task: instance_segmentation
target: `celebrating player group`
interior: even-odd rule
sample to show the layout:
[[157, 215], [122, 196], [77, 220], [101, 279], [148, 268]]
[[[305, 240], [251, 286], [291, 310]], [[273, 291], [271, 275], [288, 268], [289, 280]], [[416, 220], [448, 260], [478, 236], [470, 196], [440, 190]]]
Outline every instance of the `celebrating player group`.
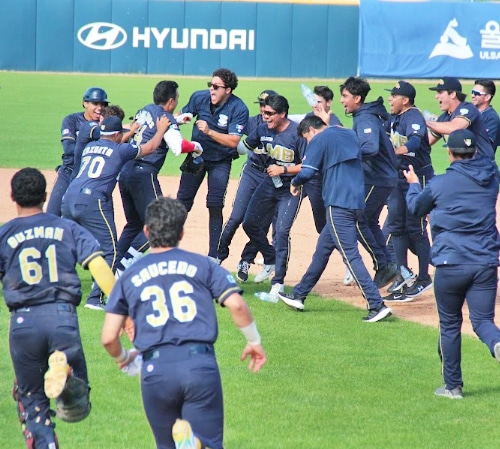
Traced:
[[[270, 281], [269, 299], [282, 302], [292, 310], [304, 311], [307, 296], [318, 282], [335, 248], [345, 263], [345, 284], [355, 283], [366, 303], [365, 323], [376, 323], [393, 315], [387, 304], [411, 302], [434, 285], [440, 323], [440, 356], [443, 363], [444, 386], [435, 390], [435, 395], [461, 400], [463, 386], [460, 363], [461, 308], [467, 299], [473, 328], [500, 362], [500, 330], [493, 324], [500, 240], [495, 224], [499, 173], [493, 158], [500, 141], [500, 118], [491, 105], [496, 85], [489, 79], [476, 79], [469, 103], [458, 79], [446, 76], [429, 89], [435, 92], [441, 115], [424, 114], [415, 106], [416, 88], [402, 79], [388, 90], [388, 112], [381, 97], [369, 103], [366, 99], [371, 87], [365, 78], [351, 76], [339, 86], [340, 103], [353, 120], [353, 129], [345, 128], [331, 109], [335, 93], [327, 86], [315, 86], [309, 97], [312, 109], [306, 114], [289, 114], [289, 101], [272, 88], [256, 94], [261, 113], [249, 118], [249, 109], [235, 93], [239, 80], [233, 71], [221, 67], [213, 72], [207, 89], [194, 92], [179, 110], [179, 85], [174, 81], [161, 81], [153, 89], [153, 102], [140, 108], [129, 125], [123, 125], [124, 111], [117, 105], [110, 105], [105, 88], [91, 87], [83, 95], [83, 111], [64, 117], [61, 132], [63, 161], [45, 211], [46, 180], [36, 168], [21, 169], [11, 180], [11, 194], [19, 215], [0, 228], [0, 272], [6, 303], [11, 312], [10, 349], [16, 378], [14, 392], [26, 445], [32, 449], [59, 448], [49, 403], [54, 398], [59, 420], [77, 423], [90, 413], [90, 388], [76, 310], [82, 299], [75, 264], [90, 270], [95, 283], [84, 307], [105, 313], [101, 343], [120, 369], [130, 375], [140, 375], [144, 408], [158, 449], [223, 449], [223, 412], [222, 387], [214, 349], [218, 332], [214, 303], [226, 308], [246, 340], [241, 357], [256, 374], [267, 361], [254, 318], [242, 296], [241, 283]], [[291, 246], [290, 232], [305, 196], [310, 200], [318, 238], [315, 253], [299, 283], [284, 291]], [[208, 251], [205, 256], [179, 249], [185, 223], [205, 176], [208, 184]], [[170, 149], [175, 157], [185, 153], [176, 199], [163, 197], [158, 176]], [[233, 159], [246, 156], [231, 214], [224, 222], [223, 209]], [[229, 254], [231, 242], [240, 224], [248, 237], [234, 276], [222, 267]], [[435, 176], [431, 161], [431, 146], [443, 139], [451, 163], [445, 175]], [[127, 223], [121, 233], [116, 231], [112, 193], [118, 183]], [[372, 278], [360, 254], [359, 245], [370, 255], [374, 273]], [[193, 123], [192, 140], [184, 139], [178, 126]], [[260, 252], [262, 269], [252, 278], [248, 274]], [[409, 250], [418, 258], [418, 272], [408, 266]], [[124, 330], [135, 347], [128, 351], [120, 341]], [[388, 215], [382, 227], [378, 221], [384, 207]], [[428, 215], [433, 238], [432, 248], [428, 234]], [[430, 263], [436, 267], [434, 281], [429, 272]]]

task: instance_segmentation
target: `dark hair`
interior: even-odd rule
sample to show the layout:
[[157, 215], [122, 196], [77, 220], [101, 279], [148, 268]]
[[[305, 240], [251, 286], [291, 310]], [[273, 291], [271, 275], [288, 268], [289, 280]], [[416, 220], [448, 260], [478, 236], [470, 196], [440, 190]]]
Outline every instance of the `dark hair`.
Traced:
[[449, 95], [451, 92], [455, 92], [456, 94], [457, 99], [461, 102], [465, 101], [465, 100], [467, 96], [465, 93], [456, 91], [447, 91]]
[[307, 133], [310, 127], [316, 129], [320, 129], [328, 125], [319, 117], [315, 115], [309, 115], [304, 118], [299, 124], [297, 130], [298, 135], [301, 137], [306, 133]]
[[475, 80], [474, 84], [481, 85], [489, 95], [493, 98], [496, 93], [496, 87], [494, 82], [490, 79], [479, 79]]
[[168, 81], [164, 80], [159, 82], [154, 88], [153, 97], [154, 104], [159, 105], [163, 105], [167, 103], [171, 99], [175, 99], [177, 94], [178, 84], [174, 81]]
[[473, 148], [463, 149], [455, 149], [449, 148], [450, 151], [452, 155], [456, 158], [465, 160], [470, 159], [471, 159], [475, 156], [476, 152], [476, 147], [471, 147]]
[[160, 197], [152, 202], [146, 207], [145, 223], [148, 228], [149, 234], [149, 242], [151, 247], [175, 247], [179, 242], [184, 225], [187, 218], [187, 211], [183, 204], [178, 200], [167, 197]]
[[104, 107], [101, 114], [103, 118], [105, 118], [109, 116], [115, 116], [119, 117], [123, 122], [125, 115], [125, 114], [123, 110], [120, 106], [116, 105], [109, 105], [105, 107]]
[[332, 101], [334, 97], [334, 92], [327, 86], [315, 86], [314, 89], [314, 94], [315, 94], [325, 99], [325, 101]]
[[33, 207], [41, 205], [46, 200], [46, 180], [43, 174], [38, 169], [32, 168], [24, 168], [15, 173], [11, 180], [12, 199], [21, 207]]
[[340, 94], [345, 89], [350, 93], [355, 96], [361, 96], [361, 102], [364, 103], [367, 95], [371, 89], [370, 85], [366, 79], [361, 77], [350, 76], [344, 83], [340, 85]]
[[265, 99], [264, 104], [269, 106], [275, 111], [280, 114], [284, 112], [288, 115], [289, 105], [288, 100], [284, 97], [280, 95], [276, 95], [274, 96], [269, 96]]
[[233, 91], [235, 90], [238, 85], [238, 79], [235, 73], [228, 69], [224, 68], [219, 68], [213, 72], [212, 77], [219, 77], [224, 83], [225, 88], [229, 88]]

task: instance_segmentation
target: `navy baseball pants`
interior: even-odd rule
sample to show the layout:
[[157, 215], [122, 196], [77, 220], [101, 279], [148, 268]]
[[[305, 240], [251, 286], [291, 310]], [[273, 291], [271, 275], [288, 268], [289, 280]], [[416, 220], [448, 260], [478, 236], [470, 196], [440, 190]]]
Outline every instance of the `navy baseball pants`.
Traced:
[[379, 222], [379, 218], [382, 210], [393, 188], [389, 187], [369, 185], [365, 185], [365, 200], [366, 206], [358, 222], [358, 233], [359, 241], [372, 258], [375, 271], [385, 267], [390, 262], [391, 258], [386, 246], [386, 240], [381, 229]]
[[224, 202], [231, 169], [232, 159], [228, 160], [214, 161], [204, 161], [204, 167], [200, 174], [195, 175], [187, 173], [182, 173], [177, 198], [186, 208], [189, 213], [193, 205], [195, 197], [207, 173], [208, 175], [208, 191], [206, 201], [206, 206], [209, 210], [209, 250], [208, 255], [213, 258], [217, 258], [217, 249], [220, 236], [222, 231], [223, 221], [222, 210], [224, 206]]
[[157, 449], [176, 449], [172, 436], [172, 427], [178, 417], [189, 421], [196, 436], [200, 438], [204, 445], [214, 449], [223, 449], [223, 430], [224, 424], [223, 395], [219, 370], [212, 345], [202, 344], [185, 344], [180, 346], [164, 345], [155, 350], [145, 352], [143, 356], [144, 360], [141, 377], [141, 390], [144, 409], [156, 441]]
[[[92, 192], [91, 194], [65, 195], [62, 207], [63, 217], [73, 220], [88, 230], [95, 238], [99, 243], [104, 258], [110, 267], [114, 269], [116, 258], [116, 240], [117, 236], [114, 218], [114, 212], [112, 200], [97, 192]], [[91, 293], [87, 300], [87, 304], [100, 305], [103, 301], [102, 299], [103, 293], [94, 281]]]
[[17, 383], [19, 399], [27, 413], [26, 422], [28, 429], [33, 435], [36, 447], [47, 448], [50, 443], [54, 443], [54, 425], [51, 421], [50, 401], [46, 396], [44, 390], [44, 375], [48, 368], [48, 358], [56, 350], [62, 351], [66, 354], [69, 364], [73, 369], [73, 374], [88, 383], [87, 370], [85, 357], [80, 336], [78, 320], [75, 306], [68, 303], [50, 303], [22, 308], [11, 312], [9, 338], [9, 347]]
[[307, 196], [309, 200], [313, 214], [314, 224], [319, 235], [326, 224], [326, 216], [324, 202], [322, 196], [322, 180], [321, 176], [317, 173], [313, 178], [303, 185], [302, 189], [304, 198]]
[[57, 172], [57, 178], [53, 186], [46, 209], [46, 212], [58, 216], [62, 215], [61, 209], [62, 203], [62, 199], [67, 189], [70, 182], [73, 171], [74, 170], [70, 167], [62, 165]]
[[498, 278], [498, 266], [487, 266], [464, 264], [461, 265], [441, 265], [436, 267], [434, 278], [434, 288], [440, 324], [440, 338], [438, 350], [442, 363], [444, 381], [448, 389], [452, 389], [458, 386], [463, 386], [461, 367], [461, 329], [463, 320], [462, 311], [463, 303], [467, 300], [470, 320], [474, 331], [480, 339], [488, 348], [493, 356], [495, 343], [500, 342], [500, 329], [494, 324], [495, 306]]
[[356, 222], [362, 211], [346, 209], [328, 205], [326, 217], [327, 223], [320, 234], [311, 263], [301, 280], [293, 289], [294, 294], [305, 297], [315, 286], [325, 269], [330, 256], [335, 248], [339, 251], [345, 264], [349, 268], [365, 299], [370, 309], [378, 308], [382, 302], [379, 291], [373, 282], [361, 258], [358, 247]]
[[[290, 192], [290, 180], [284, 180], [282, 187], [276, 189], [271, 178], [267, 176], [257, 188], [249, 203], [243, 222], [243, 227], [250, 239], [254, 242], [264, 258], [264, 265], [275, 264], [275, 274], [271, 281], [272, 284], [283, 283], [286, 274], [290, 247], [289, 233], [298, 213], [302, 199], [301, 195], [293, 196]], [[265, 221], [269, 218], [271, 212], [276, 211], [275, 235], [274, 248], [268, 241], [267, 234], [269, 227]]]

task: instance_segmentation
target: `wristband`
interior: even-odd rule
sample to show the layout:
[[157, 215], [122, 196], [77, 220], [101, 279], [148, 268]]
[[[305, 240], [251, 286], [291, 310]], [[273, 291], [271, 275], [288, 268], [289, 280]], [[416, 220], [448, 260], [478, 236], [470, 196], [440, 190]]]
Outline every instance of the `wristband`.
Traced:
[[129, 351], [122, 347], [122, 350], [119, 356], [115, 357], [114, 356], [114, 361], [118, 364], [125, 362], [129, 357]]
[[255, 321], [253, 321], [250, 325], [243, 327], [240, 328], [240, 330], [245, 337], [248, 343], [252, 345], [259, 345], [261, 342], [261, 338], [256, 326]]
[[287, 174], [288, 171], [286, 166], [283, 166], [284, 170], [283, 174]]

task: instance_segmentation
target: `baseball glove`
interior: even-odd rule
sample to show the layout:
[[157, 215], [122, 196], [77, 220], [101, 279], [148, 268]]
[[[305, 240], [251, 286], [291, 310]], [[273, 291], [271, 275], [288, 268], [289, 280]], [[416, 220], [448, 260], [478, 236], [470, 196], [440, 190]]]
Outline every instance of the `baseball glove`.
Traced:
[[203, 170], [204, 166], [203, 160], [201, 156], [193, 158], [192, 153], [188, 153], [185, 159], [179, 168], [182, 172], [194, 175], [198, 175]]

